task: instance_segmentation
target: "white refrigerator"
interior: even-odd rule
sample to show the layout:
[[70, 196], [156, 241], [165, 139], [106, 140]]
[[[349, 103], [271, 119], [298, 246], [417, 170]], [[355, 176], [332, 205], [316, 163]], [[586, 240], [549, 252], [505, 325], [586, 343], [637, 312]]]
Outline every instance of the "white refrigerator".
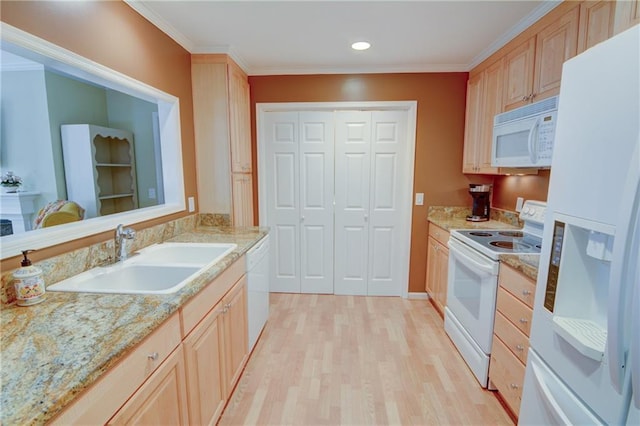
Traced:
[[640, 424], [640, 80], [640, 26], [635, 26], [564, 63], [543, 240], [534, 306], [534, 312], [519, 422], [524, 425], [575, 424]]

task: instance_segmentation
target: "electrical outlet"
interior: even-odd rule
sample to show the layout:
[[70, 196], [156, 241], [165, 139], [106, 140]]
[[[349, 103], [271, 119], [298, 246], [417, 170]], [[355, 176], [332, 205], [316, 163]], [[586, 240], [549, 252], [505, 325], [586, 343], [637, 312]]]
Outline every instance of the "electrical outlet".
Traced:
[[194, 197], [188, 197], [188, 211], [190, 212], [194, 212], [195, 210], [195, 201]]
[[424, 205], [424, 193], [416, 193], [415, 198], [415, 205], [421, 206]]
[[524, 201], [523, 197], [517, 197], [516, 207], [515, 208], [516, 212], [520, 212], [522, 210]]

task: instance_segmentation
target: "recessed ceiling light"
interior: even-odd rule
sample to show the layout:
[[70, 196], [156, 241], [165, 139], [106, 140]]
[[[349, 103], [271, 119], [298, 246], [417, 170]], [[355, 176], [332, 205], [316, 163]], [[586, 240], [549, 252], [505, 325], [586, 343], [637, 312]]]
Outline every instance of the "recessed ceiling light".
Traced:
[[356, 42], [351, 45], [352, 49], [357, 50], [366, 50], [370, 48], [371, 46], [371, 44], [365, 41], [359, 41], [361, 42]]

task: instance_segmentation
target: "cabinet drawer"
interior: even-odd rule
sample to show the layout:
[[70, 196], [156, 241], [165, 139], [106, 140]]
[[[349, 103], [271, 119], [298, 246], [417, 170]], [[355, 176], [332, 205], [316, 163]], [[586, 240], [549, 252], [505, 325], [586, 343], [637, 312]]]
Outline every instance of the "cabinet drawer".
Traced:
[[429, 225], [429, 235], [436, 240], [446, 247], [448, 247], [449, 233], [448, 231], [430, 222]]
[[242, 256], [209, 284], [180, 310], [182, 319], [182, 337], [186, 337], [189, 333], [224, 296], [230, 290], [237, 280], [245, 274], [246, 266], [246, 257]]
[[497, 300], [497, 310], [503, 314], [508, 319], [521, 331], [527, 336], [530, 336], [530, 332], [532, 317], [532, 309], [519, 300], [503, 288], [499, 286]]
[[491, 356], [489, 376], [491, 381], [498, 390], [511, 410], [518, 416], [522, 397], [522, 390], [524, 379], [525, 367], [494, 334], [494, 339]]
[[531, 308], [533, 308], [533, 304], [535, 293], [535, 282], [521, 274], [516, 270], [502, 263], [500, 265], [500, 270], [498, 278], [499, 285]]
[[179, 315], [173, 315], [159, 328], [138, 345], [134, 350], [111, 369], [59, 416], [51, 423], [60, 425], [73, 424], [105, 424], [113, 415], [181, 342]]
[[500, 339], [522, 363], [526, 365], [526, 360], [528, 351], [529, 343], [528, 337], [525, 335], [498, 311], [495, 318], [494, 332]]

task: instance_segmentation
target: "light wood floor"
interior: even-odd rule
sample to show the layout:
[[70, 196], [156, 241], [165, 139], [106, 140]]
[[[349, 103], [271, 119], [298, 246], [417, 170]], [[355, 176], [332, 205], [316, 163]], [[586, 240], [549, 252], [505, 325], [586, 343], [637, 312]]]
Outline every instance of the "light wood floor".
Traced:
[[270, 318], [233, 395], [220, 420], [219, 425], [427, 425], [444, 424], [467, 425], [514, 425], [492, 392], [481, 389], [470, 371], [444, 332], [442, 319], [428, 301], [396, 298], [285, 294], [272, 294]]

